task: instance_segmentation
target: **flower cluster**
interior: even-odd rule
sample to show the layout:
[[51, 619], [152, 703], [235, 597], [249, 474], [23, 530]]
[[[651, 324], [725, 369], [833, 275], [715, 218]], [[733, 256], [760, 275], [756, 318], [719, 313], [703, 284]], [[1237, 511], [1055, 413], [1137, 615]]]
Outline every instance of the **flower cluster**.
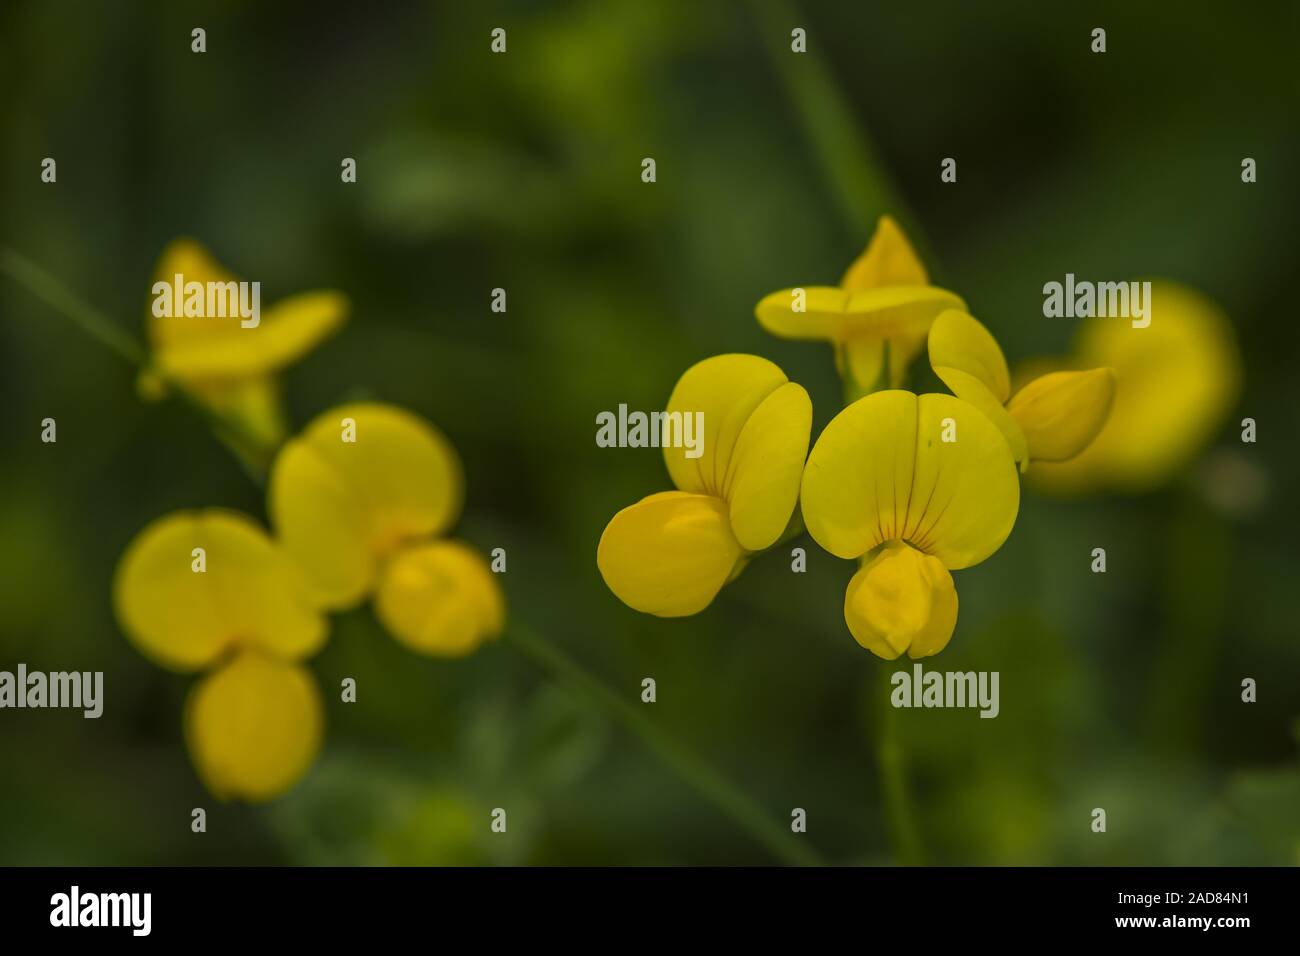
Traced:
[[[928, 657], [944, 649], [954, 632], [959, 602], [950, 572], [978, 564], [999, 549], [1014, 527], [1020, 500], [1019, 474], [1036, 462], [1063, 463], [1086, 449], [1106, 425], [1116, 391], [1116, 373], [1108, 367], [1050, 371], [1013, 392], [1004, 354], [987, 328], [969, 314], [961, 297], [935, 286], [899, 227], [885, 216], [867, 247], [836, 287], [812, 286], [775, 291], [758, 302], [755, 315], [763, 327], [781, 337], [830, 342], [849, 403], [824, 429], [805, 458], [812, 431], [808, 394], [764, 358], [729, 354], [700, 362], [685, 373], [669, 401], [669, 411], [704, 411], [707, 454], [697, 462], [684, 458], [681, 449], [665, 448], [665, 460], [677, 491], [654, 495], [618, 513], [605, 529], [597, 551], [598, 568], [614, 595], [635, 609], [666, 617], [701, 612], [754, 555], [782, 539], [798, 503], [807, 532], [828, 553], [860, 563], [845, 592], [845, 621], [857, 643], [883, 659]], [[916, 394], [901, 389], [911, 364], [927, 347], [931, 366], [953, 394]]]
[[[124, 632], [143, 654], [170, 671], [205, 673], [190, 692], [185, 710], [185, 737], [197, 771], [209, 790], [222, 799], [267, 800], [291, 788], [313, 763], [323, 738], [324, 706], [316, 680], [303, 663], [322, 649], [328, 636], [328, 614], [373, 598], [377, 619], [399, 642], [422, 655], [462, 657], [504, 630], [505, 600], [485, 560], [466, 544], [444, 537], [459, 515], [463, 496], [462, 467], [453, 447], [433, 425], [404, 409], [379, 403], [357, 403], [325, 411], [279, 450], [271, 469], [267, 499], [273, 534], [248, 515], [220, 510], [177, 512], [158, 518], [136, 535], [119, 562], [113, 587], [115, 613]], [[282, 322], [283, 334], [244, 338], [260, 329], [168, 333], [155, 339], [155, 367], [216, 403], [250, 389], [274, 390], [269, 374], [284, 357], [287, 337], [307, 347], [310, 304], [329, 294], [299, 296], [301, 305], [264, 324], [269, 331]], [[186, 335], [214, 337], [184, 345], [185, 362], [178, 361], [170, 343]], [[183, 243], [163, 258], [185, 256], [205, 263], [195, 245]], [[220, 388], [205, 375], [221, 364]]]

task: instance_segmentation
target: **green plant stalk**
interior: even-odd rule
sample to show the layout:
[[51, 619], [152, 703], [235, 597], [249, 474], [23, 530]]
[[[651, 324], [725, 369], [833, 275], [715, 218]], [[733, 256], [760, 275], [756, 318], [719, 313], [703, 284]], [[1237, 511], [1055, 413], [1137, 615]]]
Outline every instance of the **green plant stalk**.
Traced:
[[218, 413], [181, 383], [150, 364], [147, 351], [135, 338], [69, 289], [58, 279], [30, 260], [11, 249], [0, 249], [0, 270], [70, 321], [93, 339], [139, 370], [147, 369], [165, 384], [168, 389], [205, 420], [215, 435], [233, 454], [256, 484], [263, 485], [274, 448], [268, 448], [238, 421]]
[[[873, 233], [879, 213], [889, 210], [906, 219], [900, 193], [872, 144], [854, 121], [851, 110], [822, 57], [816, 51], [816, 39], [812, 37], [809, 51], [795, 54], [790, 48], [790, 29], [806, 23], [785, 0], [752, 0], [751, 4], [771, 63], [778, 73], [796, 109], [846, 225], [852, 235], [864, 237]], [[908, 220], [909, 234], [919, 238], [920, 234]]]
[[[877, 765], [882, 781], [882, 789], [891, 844], [898, 862], [907, 865], [919, 865], [923, 863], [924, 855], [913, 811], [913, 805], [907, 778], [905, 750], [899, 733], [898, 716], [892, 706], [881, 704], [878, 709], [882, 712], [876, 749]], [[882, 694], [882, 700], [887, 700], [889, 683], [887, 675], [876, 692]], [[880, 674], [888, 675], [883, 668]]]
[[569, 657], [559, 648], [530, 630], [515, 623], [508, 629], [507, 640], [560, 680], [569, 684], [635, 734], [686, 782], [785, 863], [800, 866], [825, 865], [819, 855], [796, 835], [774, 820], [741, 789], [661, 728], [638, 708], [614, 692]]
[[146, 355], [139, 343], [130, 335], [71, 291], [58, 280], [35, 263], [6, 247], [0, 251], [0, 269], [43, 301], [69, 319], [86, 333], [129, 363], [139, 368], [146, 364]]

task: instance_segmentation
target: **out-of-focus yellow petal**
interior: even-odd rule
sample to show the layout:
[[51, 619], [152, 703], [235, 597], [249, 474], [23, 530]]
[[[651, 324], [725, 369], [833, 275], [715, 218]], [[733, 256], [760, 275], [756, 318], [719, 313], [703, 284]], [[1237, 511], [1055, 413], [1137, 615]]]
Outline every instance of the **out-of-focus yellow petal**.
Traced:
[[[349, 305], [345, 296], [335, 291], [315, 291], [292, 296], [263, 310], [257, 327], [241, 328], [237, 321], [219, 334], [186, 337], [156, 348], [154, 362], [168, 377], [187, 382], [222, 381], [240, 377], [266, 375], [298, 360], [339, 327], [347, 316]], [[174, 321], [202, 324], [213, 320], [207, 318], [184, 318]]]
[[192, 238], [180, 237], [167, 245], [155, 267], [148, 306], [146, 310], [148, 338], [152, 347], [157, 350], [186, 343], [197, 343], [240, 331], [240, 320], [238, 316], [203, 318], [184, 317], [183, 303], [173, 302], [173, 315], [162, 317], [154, 316], [152, 286], [160, 281], [174, 287], [175, 276], [180, 273], [183, 283], [196, 282], [205, 285], [209, 282], [238, 282], [237, 278], [216, 260], [206, 248]]
[[1077, 368], [1108, 367], [1115, 370], [1116, 390], [1110, 416], [1093, 442], [1078, 455], [1063, 463], [1035, 463], [1029, 474], [1039, 489], [1074, 494], [1101, 486], [1133, 495], [1149, 491], [1173, 479], [1208, 444], [1239, 397], [1242, 364], [1231, 322], [1213, 301], [1190, 288], [1164, 280], [1152, 280], [1150, 326], [1134, 329], [1130, 322], [1099, 318], [1082, 321], [1072, 359]]
[[[406, 543], [446, 531], [458, 515], [462, 499], [462, 468], [454, 449], [436, 428], [420, 417], [397, 407], [375, 403], [359, 403], [335, 408], [317, 417], [300, 436], [287, 443], [271, 468], [268, 508], [282, 545], [309, 574], [325, 607], [340, 608], [355, 604], [373, 589], [380, 562]], [[356, 441], [343, 440], [353, 433]]]
[[973, 317], [959, 310], [949, 310], [938, 316], [930, 330], [928, 342], [930, 362], [937, 375], [961, 398], [966, 398], [946, 376], [954, 370], [964, 374], [962, 382], [974, 377], [1000, 404], [1005, 404], [1010, 396], [1010, 376], [1005, 358], [997, 342], [985, 326]]
[[741, 431], [730, 457], [723, 483], [724, 498], [728, 503], [732, 531], [740, 545], [750, 551], [760, 551], [775, 543], [787, 526], [796, 505], [811, 433], [812, 407], [808, 394], [800, 385], [788, 382], [775, 390], [758, 406]]
[[864, 337], [837, 343], [835, 354], [837, 371], [843, 380], [853, 385], [852, 391], [846, 390], [846, 396], [851, 394], [855, 399], [883, 387], [882, 382], [890, 382], [883, 375], [887, 355], [891, 353], [886, 340]]
[[[166, 667], [186, 672], [207, 666], [232, 647], [255, 648], [274, 656], [292, 659], [308, 656], [320, 647], [326, 636], [326, 622], [313, 604], [301, 573], [258, 525], [239, 513], [210, 510], [172, 513], [146, 526], [127, 547], [117, 568], [113, 588], [115, 612], [124, 631], [142, 653]], [[202, 566], [193, 550], [203, 548]]]
[[606, 584], [617, 597], [634, 610], [663, 617], [679, 617], [697, 613], [709, 605], [740, 562], [745, 552], [731, 531], [726, 501], [712, 496], [679, 492], [666, 492], [648, 497], [618, 512], [605, 528], [598, 546], [597, 563]]
[[[837, 343], [837, 371], [852, 383], [856, 392], [855, 398], [883, 388], [898, 388], [904, 382], [908, 369], [925, 342], [926, 333], [923, 325], [912, 330], [896, 332], [889, 339], [881, 339], [865, 334]], [[888, 360], [887, 374], [885, 368], [886, 356]]]
[[[162, 376], [190, 384], [219, 386], [244, 377], [267, 375], [302, 357], [343, 322], [350, 308], [346, 297], [335, 291], [318, 291], [299, 294], [273, 304], [260, 304], [257, 326], [244, 327], [242, 315], [193, 317], [184, 315], [184, 286], [193, 281], [207, 287], [208, 283], [236, 283], [240, 281], [194, 239], [181, 238], [167, 245], [155, 269], [153, 283], [164, 282], [174, 291], [176, 275], [182, 276], [182, 297], [172, 297], [172, 315], [154, 315], [152, 286], [147, 318], [148, 337], [153, 350], [153, 363]], [[142, 393], [154, 397], [162, 391], [159, 376], [146, 373], [141, 380]]]
[[186, 704], [185, 732], [190, 753], [201, 780], [214, 795], [223, 800], [266, 801], [290, 789], [310, 767], [320, 748], [323, 729], [323, 706], [315, 678], [303, 667], [272, 659], [253, 652], [244, 652], [199, 682], [192, 690]]
[[226, 437], [232, 440], [251, 438], [256, 448], [265, 449], [274, 448], [283, 442], [287, 429], [278, 383], [272, 377], [255, 377], [231, 380], [218, 383], [187, 383], [187, 389], [227, 421], [237, 423], [239, 431]]
[[1007, 409], [1024, 432], [1031, 459], [1047, 461], [1064, 461], [1077, 455], [1093, 441], [1107, 421], [1115, 395], [1115, 373], [1112, 369], [1104, 368], [1080, 372], [1065, 371], [1050, 373], [1032, 381], [1014, 396]]
[[711, 357], [696, 363], [682, 375], [669, 398], [667, 412], [690, 417], [693, 424], [697, 413], [703, 413], [703, 449], [698, 458], [687, 457], [690, 448], [663, 446], [664, 459], [673, 482], [679, 490], [723, 497], [734, 451], [740, 436], [750, 418], [763, 401], [788, 382], [785, 373], [772, 362], [757, 356], [733, 353]]
[[965, 309], [965, 303], [952, 292], [933, 286], [891, 286], [855, 292], [829, 287], [813, 287], [806, 289], [806, 311], [795, 311], [796, 298], [791, 289], [771, 293], [760, 301], [755, 311], [761, 325], [774, 334], [785, 338], [845, 341], [855, 338], [883, 340], [899, 337], [909, 342], [922, 342], [934, 319], [946, 309]]
[[387, 630], [401, 643], [417, 652], [434, 656], [461, 657], [473, 652], [480, 644], [499, 635], [505, 626], [505, 607], [503, 595], [485, 559], [466, 544], [455, 541], [443, 540], [403, 549], [387, 562], [381, 573], [375, 601], [376, 615]]
[[844, 322], [851, 293], [837, 287], [811, 286], [798, 289], [787, 289], [767, 294], [756, 306], [755, 313], [759, 323], [768, 331], [783, 338], [835, 341]]
[[954, 631], [958, 609], [958, 599], [950, 573], [938, 559], [901, 542], [891, 542], [866, 561], [852, 579], [846, 591], [844, 613], [849, 629], [859, 644], [879, 657], [893, 660], [905, 651], [914, 659], [932, 656], [946, 646]]
[[876, 231], [865, 250], [848, 269], [841, 280], [841, 286], [848, 291], [860, 291], [884, 286], [909, 285], [927, 285], [929, 281], [926, 271], [906, 236], [893, 218], [886, 215], [880, 217]]
[[826, 426], [808, 459], [802, 485], [802, 512], [809, 532], [824, 549], [842, 558], [856, 558], [885, 541], [902, 540], [939, 559], [947, 568], [958, 569], [979, 563], [999, 548], [1013, 527], [1019, 504], [1019, 484], [1008, 444], [996, 427], [975, 407], [952, 396], [891, 390], [874, 393], [850, 405]]

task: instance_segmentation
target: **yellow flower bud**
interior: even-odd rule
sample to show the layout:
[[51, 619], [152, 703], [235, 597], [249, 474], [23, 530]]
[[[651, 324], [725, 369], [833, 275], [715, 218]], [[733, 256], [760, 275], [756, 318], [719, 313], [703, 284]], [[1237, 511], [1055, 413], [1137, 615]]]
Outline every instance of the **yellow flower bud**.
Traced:
[[1095, 438], [1107, 421], [1115, 395], [1116, 377], [1113, 368], [1098, 368], [1079, 372], [1053, 372], [1031, 381], [1013, 397], [1007, 409], [1023, 431], [1031, 460], [1056, 462], [1068, 460], [1083, 451]]

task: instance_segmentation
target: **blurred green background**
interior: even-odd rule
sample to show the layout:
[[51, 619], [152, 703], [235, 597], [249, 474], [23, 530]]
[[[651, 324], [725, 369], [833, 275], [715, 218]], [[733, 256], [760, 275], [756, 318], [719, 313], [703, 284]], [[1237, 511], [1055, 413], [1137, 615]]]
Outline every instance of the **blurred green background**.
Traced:
[[[49, 2], [0, 8], [0, 244], [37, 262], [140, 337], [152, 264], [170, 238], [192, 234], [242, 277], [262, 280], [264, 303], [304, 289], [340, 288], [355, 304], [349, 325], [282, 379], [295, 427], [342, 399], [366, 395], [414, 408], [444, 429], [466, 461], [469, 500], [457, 533], [483, 550], [506, 547], [509, 611], [638, 709], [641, 678], [656, 677], [659, 702], [640, 713], [744, 792], [785, 832], [794, 806], [809, 813], [801, 845], [831, 863], [1239, 864], [1300, 862], [1300, 690], [1295, 407], [1294, 225], [1299, 204], [1294, 4], [1232, 12], [1213, 4], [1101, 2], [1073, 12], [1044, 3], [515, 2], [370, 4]], [[0, 668], [104, 670], [105, 716], [92, 722], [71, 711], [0, 711], [0, 864], [310, 863], [761, 864], [783, 860], [588, 696], [503, 640], [460, 663], [419, 659], [395, 645], [364, 608], [337, 619], [329, 646], [311, 665], [326, 692], [328, 729], [322, 758], [295, 791], [268, 806], [222, 806], [199, 786], [181, 739], [181, 705], [192, 678], [164, 673], [129, 646], [110, 613], [109, 582], [122, 548], [147, 522], [174, 509], [226, 505], [265, 519], [263, 495], [190, 409], [138, 401], [132, 369], [6, 276], [0, 276]], [[1231, 317], [1245, 356], [1244, 396], [1205, 458], [1225, 455], [1260, 478], [1267, 493], [1252, 509], [1219, 511], [1199, 465], [1156, 494], [1059, 502], [1026, 493], [1012, 538], [989, 562], [957, 576], [962, 604], [956, 637], [930, 668], [1001, 671], [1001, 716], [982, 721], [970, 710], [894, 712], [919, 853], [900, 848], [885, 805], [879, 748], [888, 664], [856, 646], [840, 614], [850, 568], [805, 539], [808, 573], [792, 575], [784, 549], [758, 560], [701, 616], [671, 622], [635, 614], [607, 591], [594, 565], [597, 538], [617, 509], [670, 485], [658, 451], [596, 448], [598, 410], [661, 407], [681, 371], [712, 353], [747, 350], [770, 357], [812, 392], [817, 430], [838, 410], [839, 388], [827, 347], [768, 338], [751, 316], [754, 302], [775, 288], [836, 281], [887, 211], [912, 232], [937, 284], [957, 290], [998, 336], [1010, 360], [1066, 349], [1074, 322], [1043, 319], [1041, 285], [1070, 271], [1089, 277], [1170, 276], [1208, 293]], [[1260, 443], [1241, 446], [1234, 423], [1247, 414], [1259, 420]], [[1104, 542], [1109, 573], [1088, 573], [1088, 553]], [[491, 808], [508, 808], [509, 834], [489, 833]], [[337, 701], [342, 677], [358, 678], [359, 703]], [[489, 30], [508, 29], [508, 54], [489, 53]], [[788, 52], [792, 27], [808, 30], [808, 55]], [[43, 157], [58, 159], [57, 187], [38, 181]], [[209, 808], [208, 834], [190, 833], [193, 806]], [[1240, 183], [1241, 157], [1258, 159], [1259, 183]], [[358, 159], [358, 184], [339, 183], [342, 157]], [[938, 180], [943, 156], [958, 158], [958, 184]], [[1088, 52], [1092, 27], [1108, 29], [1108, 53]], [[58, 419], [58, 444], [39, 442], [43, 417]], [[207, 54], [190, 53], [191, 27], [207, 29]], [[1260, 681], [1257, 704], [1239, 701], [1245, 676]], [[508, 314], [488, 310], [496, 286], [508, 289]], [[657, 159], [658, 183], [640, 183], [644, 156]], [[1089, 830], [1096, 806], [1108, 812], [1106, 835]]]

